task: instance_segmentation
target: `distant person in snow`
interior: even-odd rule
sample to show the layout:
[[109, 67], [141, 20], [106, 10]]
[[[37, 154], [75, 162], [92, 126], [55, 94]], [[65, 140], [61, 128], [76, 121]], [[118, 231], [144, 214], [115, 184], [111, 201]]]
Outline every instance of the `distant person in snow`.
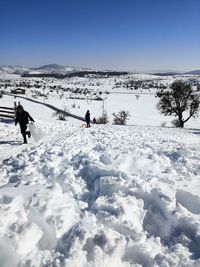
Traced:
[[86, 124], [87, 128], [90, 127], [90, 113], [88, 109], [85, 115]]
[[93, 119], [93, 123], [96, 124], [97, 122], [95, 116]]
[[28, 143], [27, 142], [26, 136], [27, 134], [30, 139], [31, 135], [30, 131], [26, 131], [27, 129], [27, 124], [29, 123], [29, 119], [34, 122], [34, 119], [30, 116], [28, 112], [24, 110], [22, 105], [19, 105], [17, 108], [16, 116], [15, 120], [15, 124], [16, 126], [18, 122], [19, 123], [21, 131], [21, 133], [24, 139], [24, 143]]

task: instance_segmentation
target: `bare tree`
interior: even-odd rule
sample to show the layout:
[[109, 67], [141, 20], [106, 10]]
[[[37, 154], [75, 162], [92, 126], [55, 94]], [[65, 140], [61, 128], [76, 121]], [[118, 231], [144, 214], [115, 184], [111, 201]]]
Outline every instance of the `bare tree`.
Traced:
[[127, 120], [129, 119], [130, 115], [129, 111], [127, 111], [121, 110], [123, 111], [119, 111], [117, 114], [113, 113], [114, 119], [114, 121], [113, 121], [115, 125], [126, 125]]
[[[160, 98], [159, 102], [157, 106], [158, 110], [166, 116], [174, 115], [176, 118], [173, 122], [174, 125], [178, 127], [184, 127], [184, 123], [185, 123], [192, 117], [198, 116], [198, 112], [200, 103], [200, 99], [199, 95], [200, 87], [196, 87], [196, 90], [193, 89], [190, 84], [184, 82], [179, 80], [173, 82], [169, 90], [162, 90], [158, 92], [157, 92], [156, 96]], [[185, 110], [187, 113], [185, 120], [184, 118], [184, 114]]]

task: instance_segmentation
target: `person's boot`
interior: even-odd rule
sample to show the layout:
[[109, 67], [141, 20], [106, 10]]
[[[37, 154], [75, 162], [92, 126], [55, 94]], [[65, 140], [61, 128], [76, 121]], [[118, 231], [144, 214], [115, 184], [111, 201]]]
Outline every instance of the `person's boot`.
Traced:
[[24, 138], [24, 144], [28, 143], [27, 142], [26, 138], [25, 140]]
[[29, 139], [31, 136], [31, 132], [30, 131], [26, 131], [26, 133], [28, 136]]

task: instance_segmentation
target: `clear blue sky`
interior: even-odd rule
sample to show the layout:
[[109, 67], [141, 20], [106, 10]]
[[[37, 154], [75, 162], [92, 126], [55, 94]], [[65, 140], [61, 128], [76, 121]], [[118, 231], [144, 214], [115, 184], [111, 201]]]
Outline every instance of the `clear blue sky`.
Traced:
[[200, 0], [0, 0], [0, 65], [7, 64], [30, 66], [38, 66], [51, 63], [100, 69], [110, 69], [139, 71], [160, 70], [187, 70], [200, 69]]

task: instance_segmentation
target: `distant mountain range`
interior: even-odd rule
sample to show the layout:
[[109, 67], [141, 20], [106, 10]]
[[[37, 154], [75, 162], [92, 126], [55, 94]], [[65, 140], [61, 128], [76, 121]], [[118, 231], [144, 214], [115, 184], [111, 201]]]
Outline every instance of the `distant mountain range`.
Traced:
[[188, 75], [186, 74], [191, 75], [200, 75], [200, 70], [193, 70], [195, 71], [183, 72], [161, 72], [153, 73], [153, 75], [162, 76], [168, 76], [183, 75]]
[[[64, 75], [72, 73], [85, 72], [95, 72], [95, 70], [90, 69], [73, 67], [60, 65], [56, 64], [48, 64], [50, 65], [45, 65], [38, 67], [32, 67], [28, 68], [16, 65], [17, 66], [9, 65], [0, 65], [0, 73], [12, 74], [25, 75], [40, 75], [51, 74]], [[161, 72], [153, 73], [153, 75], [164, 76], [171, 76], [184, 74], [193, 75], [200, 75], [200, 70], [192, 70], [194, 71], [184, 72]], [[107, 72], [109, 71], [104, 71]]]
[[200, 70], [195, 70], [193, 71], [187, 72], [184, 74], [194, 74], [195, 75], [200, 74]]
[[40, 67], [34, 68], [25, 68], [20, 66], [4, 65], [0, 66], [0, 73], [9, 74], [15, 74], [20, 75], [23, 77], [41, 77], [39, 78], [46, 77], [53, 77], [59, 79], [61, 79], [69, 77], [84, 77], [90, 75], [98, 75], [102, 77], [110, 76], [114, 76], [125, 75], [129, 73], [127, 72], [113, 71], [101, 71], [93, 70], [85, 68], [80, 68], [65, 66], [60, 65], [56, 64], [51, 64], [49, 65], [44, 65]]
[[183, 74], [179, 72], [156, 72], [158, 73], [153, 73], [153, 75], [160, 76], [173, 76]]
[[91, 71], [90, 69], [82, 68], [78, 68], [74, 67], [64, 66], [56, 64], [48, 64], [50, 65], [45, 65], [35, 68], [28, 68], [20, 66], [4, 65], [0, 65], [0, 72], [4, 73], [13, 74], [20, 74], [18, 75], [27, 74], [62, 74], [62, 75], [73, 72], [90, 71]]

